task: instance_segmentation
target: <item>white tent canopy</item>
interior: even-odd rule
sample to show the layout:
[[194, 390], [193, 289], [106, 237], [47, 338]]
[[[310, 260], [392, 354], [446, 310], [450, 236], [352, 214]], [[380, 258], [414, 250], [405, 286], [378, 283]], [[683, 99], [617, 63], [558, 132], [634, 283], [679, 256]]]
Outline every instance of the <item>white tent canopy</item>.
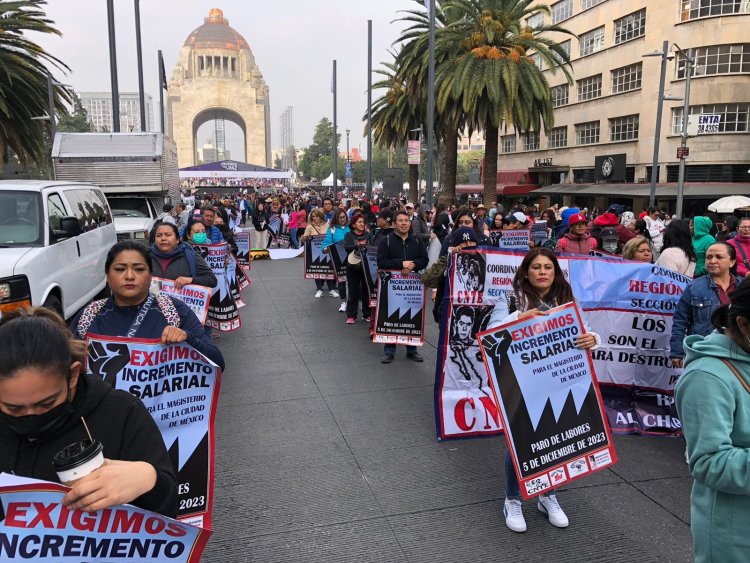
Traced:
[[717, 213], [731, 213], [736, 209], [741, 208], [750, 207], [750, 198], [745, 196], [733, 195], [721, 198], [715, 201], [708, 206], [708, 210]]

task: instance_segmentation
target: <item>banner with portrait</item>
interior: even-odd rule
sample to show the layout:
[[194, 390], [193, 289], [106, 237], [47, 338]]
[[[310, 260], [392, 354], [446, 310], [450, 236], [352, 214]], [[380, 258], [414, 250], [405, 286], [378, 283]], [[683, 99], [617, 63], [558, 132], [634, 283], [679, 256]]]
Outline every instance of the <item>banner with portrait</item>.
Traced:
[[504, 324], [481, 333], [477, 337], [487, 370], [492, 397], [498, 406], [505, 436], [524, 499], [536, 496], [563, 484], [613, 465], [617, 459], [589, 353], [576, 346], [576, 341], [584, 332], [582, 319], [575, 304], [570, 303], [550, 310], [548, 315], [541, 315]]
[[[674, 405], [673, 390], [680, 373], [669, 361], [669, 344], [673, 311], [690, 278], [653, 265], [614, 259], [567, 254], [557, 256], [563, 274], [570, 281], [588, 329], [602, 336], [602, 346], [591, 353], [610, 425], [614, 433], [681, 435], [680, 425]], [[438, 439], [497, 434], [502, 431], [498, 406], [493, 399], [475, 335], [486, 329], [494, 306], [501, 299], [507, 300], [512, 290], [513, 279], [525, 253], [486, 248], [463, 250], [455, 256], [449, 269], [442, 309], [436, 373], [435, 411]]]
[[103, 562], [176, 563], [199, 563], [211, 533], [208, 529], [204, 529], [129, 505], [119, 505], [94, 512], [85, 512], [64, 506], [62, 500], [68, 490], [64, 485], [0, 473], [0, 561], [5, 563], [39, 561], [59, 563]]
[[94, 335], [88, 335], [86, 373], [105, 379], [113, 388], [125, 391], [142, 401], [158, 426], [175, 469], [178, 482], [178, 518], [200, 527], [211, 528], [214, 484], [215, 432], [214, 424], [221, 379], [221, 369], [186, 342], [163, 346], [159, 339], [139, 339]]
[[222, 332], [234, 331], [240, 328], [241, 324], [238, 306], [233, 297], [231, 284], [228, 273], [229, 253], [229, 245], [225, 242], [216, 244], [196, 245], [195, 250], [199, 252], [213, 272], [217, 279], [217, 286], [213, 288], [206, 325]]
[[329, 253], [323, 252], [322, 246], [324, 235], [306, 237], [304, 245], [304, 278], [309, 279], [332, 280], [335, 278], [333, 267]]
[[387, 344], [398, 344], [420, 346], [424, 345], [425, 293], [425, 287], [421, 279], [421, 275], [414, 273], [404, 274], [400, 271], [394, 270], [378, 270], [379, 280], [373, 342]]
[[169, 296], [178, 299], [187, 305], [195, 314], [202, 325], [205, 325], [211, 297], [211, 289], [203, 286], [188, 284], [177, 290], [174, 280], [168, 279], [152, 276], [151, 292]]

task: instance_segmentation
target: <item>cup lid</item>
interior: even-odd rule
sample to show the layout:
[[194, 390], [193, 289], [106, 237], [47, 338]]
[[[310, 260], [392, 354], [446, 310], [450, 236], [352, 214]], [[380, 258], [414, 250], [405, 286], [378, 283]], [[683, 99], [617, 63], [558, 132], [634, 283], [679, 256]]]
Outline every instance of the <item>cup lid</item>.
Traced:
[[103, 449], [102, 444], [98, 441], [92, 441], [87, 439], [70, 444], [56, 453], [53, 458], [53, 464], [56, 470], [66, 470], [83, 464], [91, 460], [101, 453]]

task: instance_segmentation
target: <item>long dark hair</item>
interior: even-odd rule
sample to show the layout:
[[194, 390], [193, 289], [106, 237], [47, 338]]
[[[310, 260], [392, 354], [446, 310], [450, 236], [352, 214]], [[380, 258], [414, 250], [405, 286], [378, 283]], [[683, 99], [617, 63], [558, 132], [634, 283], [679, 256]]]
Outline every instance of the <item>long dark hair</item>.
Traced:
[[713, 313], [711, 317], [711, 323], [717, 330], [723, 333], [728, 329], [731, 333], [741, 334], [737, 321], [737, 317], [744, 317], [750, 322], [750, 282], [746, 279], [729, 294], [730, 304], [722, 305], [717, 308]]
[[329, 227], [333, 230], [344, 227], [346, 225], [341, 225], [338, 223], [338, 219], [341, 214], [346, 215], [346, 211], [340, 208], [333, 209], [333, 214], [329, 223]]
[[678, 248], [683, 251], [688, 258], [690, 262], [697, 262], [697, 257], [692, 242], [692, 235], [691, 235], [688, 221], [679, 219], [673, 219], [665, 229], [663, 237], [663, 245], [662, 252], [668, 248]]
[[44, 318], [40, 316], [20, 316], [2, 323], [0, 327], [0, 337], [4, 345], [4, 350], [0, 357], [0, 379], [9, 378], [20, 370], [33, 367], [51, 373], [60, 377], [65, 377], [69, 372], [72, 361], [72, 355], [70, 347], [71, 335], [60, 326], [48, 318]]
[[537, 257], [542, 256], [550, 260], [554, 267], [554, 279], [549, 291], [544, 298], [544, 302], [554, 302], [559, 305], [573, 301], [573, 295], [571, 286], [567, 281], [553, 252], [547, 248], [537, 247], [530, 250], [525, 256], [515, 275], [513, 282], [514, 291], [518, 301], [518, 310], [526, 310], [535, 307], [536, 301], [543, 300], [537, 291], [528, 280], [528, 272], [532, 263]]

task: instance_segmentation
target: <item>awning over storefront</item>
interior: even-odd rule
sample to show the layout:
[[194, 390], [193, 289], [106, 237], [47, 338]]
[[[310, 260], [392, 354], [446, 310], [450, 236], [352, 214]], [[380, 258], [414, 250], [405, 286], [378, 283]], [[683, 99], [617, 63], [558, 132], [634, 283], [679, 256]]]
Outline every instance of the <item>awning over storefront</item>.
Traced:
[[179, 171], [180, 178], [238, 178], [261, 179], [287, 179], [293, 176], [292, 171], [283, 171], [252, 164], [231, 160], [220, 161], [182, 168]]
[[[650, 184], [613, 184], [601, 183], [599, 184], [554, 184], [535, 190], [535, 194], [544, 195], [560, 194], [578, 196], [600, 196], [641, 197], [649, 197], [650, 191]], [[684, 188], [684, 198], [691, 199], [705, 199], [729, 195], [750, 195], [750, 183], [685, 183]], [[676, 198], [677, 192], [677, 183], [672, 183], [656, 185], [656, 198]]]
[[[506, 185], [502, 184], [498, 184], [496, 188], [498, 196], [502, 196], [509, 197], [525, 195], [539, 188], [539, 184], [512, 184]], [[456, 194], [482, 194], [484, 190], [484, 186], [481, 184], [458, 184], [456, 187]]]

